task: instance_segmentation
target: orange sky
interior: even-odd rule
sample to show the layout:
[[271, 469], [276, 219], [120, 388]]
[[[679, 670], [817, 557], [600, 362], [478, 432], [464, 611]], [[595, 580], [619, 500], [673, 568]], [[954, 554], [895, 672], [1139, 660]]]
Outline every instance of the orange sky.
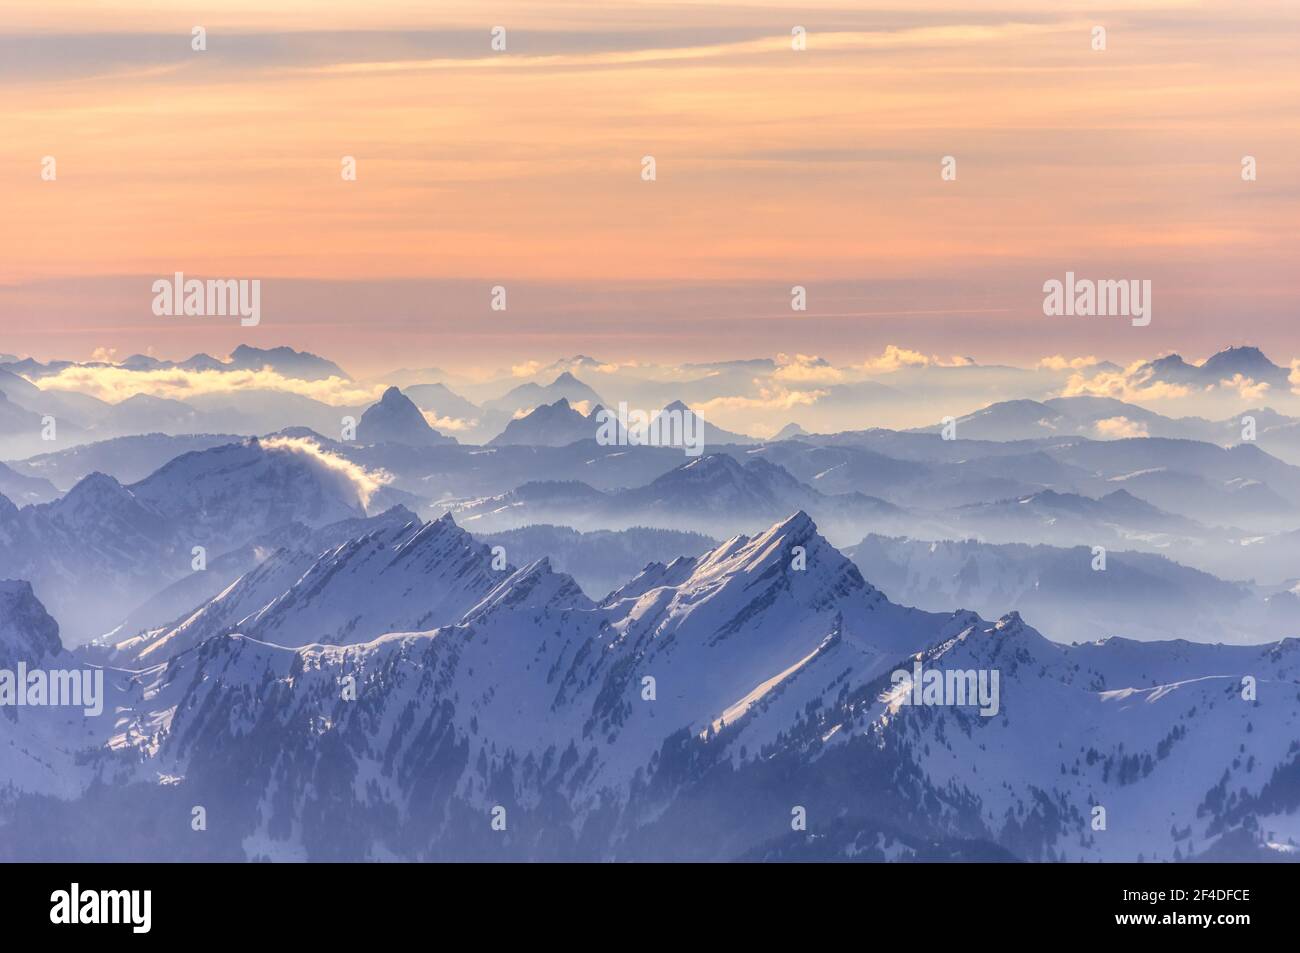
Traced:
[[[1222, 331], [1282, 342], [1294, 324], [1300, 174], [1300, 9], [1293, 3], [908, 3], [895, 9], [829, 1], [798, 15], [785, 4], [625, 2], [496, 4], [296, 2], [193, 4], [119, 0], [112, 14], [85, 0], [24, 1], [6, 7], [0, 51], [0, 307], [9, 302], [0, 352], [136, 344], [148, 338], [147, 300], [112, 326], [131, 329], [120, 343], [87, 316], [86, 278], [171, 275], [383, 281], [408, 279], [585, 286], [792, 283], [912, 282], [917, 290], [887, 302], [836, 292], [835, 311], [971, 309], [971, 339], [941, 349], [971, 351], [985, 322], [1040, 323], [1041, 281], [1070, 269], [1163, 281], [1164, 330], [1115, 342], [1117, 353], [1178, 340], [1179, 320], [1187, 338], [1213, 333], [1194, 309], [1208, 295], [1239, 312]], [[703, 350], [733, 338], [736, 314], [714, 303], [691, 324]], [[517, 341], [557, 353], [583, 348], [590, 326], [561, 340], [527, 324]], [[346, 315], [319, 313], [324, 343], [348, 341]], [[600, 340], [647, 348], [634, 328], [609, 324]], [[277, 342], [308, 346], [295, 311]], [[1259, 181], [1242, 182], [1239, 163], [1245, 154], [1258, 157]], [[964, 292], [930, 299], [925, 284], [956, 281]], [[190, 28], [206, 26], [208, 51], [190, 50]], [[807, 51], [790, 49], [790, 27], [807, 27]], [[1106, 52], [1089, 48], [1093, 24], [1107, 27]], [[658, 181], [641, 181], [641, 156], [655, 156]], [[505, 25], [508, 51], [492, 52], [490, 29]], [[957, 181], [940, 180], [942, 156], [957, 158]], [[358, 181], [342, 181], [339, 160], [357, 159]], [[41, 181], [41, 158], [56, 158], [57, 182]], [[1080, 330], [1079, 346], [1097, 349], [1092, 328]], [[869, 318], [850, 337], [866, 347]], [[17, 322], [16, 300], [37, 319]], [[1030, 350], [1061, 352], [1060, 340]]]

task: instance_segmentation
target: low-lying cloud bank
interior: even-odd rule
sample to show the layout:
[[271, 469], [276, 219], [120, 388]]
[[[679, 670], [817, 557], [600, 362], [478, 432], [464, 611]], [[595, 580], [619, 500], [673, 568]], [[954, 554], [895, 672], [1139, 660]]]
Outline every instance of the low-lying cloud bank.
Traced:
[[[511, 377], [500, 382], [503, 391], [521, 378], [549, 385], [562, 370], [571, 370], [614, 402], [646, 383], [691, 382], [690, 404], [710, 421], [728, 430], [767, 437], [793, 420], [818, 433], [859, 428], [867, 424], [903, 428], [928, 424], [940, 411], [956, 416], [1004, 399], [1090, 396], [1112, 398], [1157, 409], [1164, 414], [1214, 416], [1230, 403], [1265, 404], [1293, 414], [1300, 391], [1300, 359], [1288, 360], [1289, 378], [1264, 382], [1239, 374], [1204, 383], [1175, 383], [1155, 379], [1150, 362], [1136, 361], [1122, 368], [1091, 355], [1051, 354], [1024, 368], [986, 366], [980, 374], [940, 376], [940, 369], [974, 366], [972, 358], [936, 356], [888, 343], [872, 358], [837, 364], [817, 354], [777, 354], [773, 361], [725, 362], [716, 365], [616, 363], [580, 356], [543, 365], [535, 361], [513, 367]], [[268, 365], [258, 370], [163, 368], [133, 369], [115, 365], [70, 366], [33, 382], [43, 390], [87, 394], [114, 404], [138, 395], [177, 400], [262, 391], [308, 398], [333, 407], [361, 408], [379, 401], [385, 386], [336, 377], [302, 381]], [[478, 434], [483, 422], [474, 415], [445, 416], [425, 410], [424, 417], [437, 430], [464, 438]], [[865, 415], [855, 385], [872, 382], [889, 387]], [[1103, 424], [1100, 436], [1137, 435], [1128, 418]], [[646, 400], [659, 399], [666, 389], [645, 388]], [[478, 401], [497, 396], [479, 387]], [[520, 408], [515, 416], [524, 416], [534, 408]], [[446, 377], [456, 386], [455, 374]]]
[[1121, 371], [1104, 371], [1091, 376], [1081, 373], [1075, 373], [1070, 376], [1061, 392], [1062, 397], [1088, 396], [1113, 398], [1128, 401], [1144, 401], [1174, 399], [1188, 396], [1192, 391], [1187, 386], [1152, 380], [1152, 374], [1145, 361], [1136, 361]]
[[160, 398], [181, 399], [212, 394], [225, 394], [253, 390], [281, 391], [311, 398], [330, 405], [353, 406], [377, 401], [383, 395], [383, 385], [368, 386], [337, 377], [311, 381], [288, 377], [268, 367], [260, 370], [195, 370], [179, 368], [136, 370], [119, 367], [73, 366], [34, 382], [43, 390], [74, 391], [114, 403], [142, 394]]

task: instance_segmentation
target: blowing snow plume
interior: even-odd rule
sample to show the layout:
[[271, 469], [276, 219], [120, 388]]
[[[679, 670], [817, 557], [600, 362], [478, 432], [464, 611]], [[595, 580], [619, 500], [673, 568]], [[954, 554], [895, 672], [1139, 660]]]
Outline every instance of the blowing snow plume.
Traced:
[[318, 442], [306, 437], [273, 437], [260, 440], [263, 448], [269, 450], [283, 450], [304, 455], [341, 476], [354, 487], [363, 506], [368, 509], [375, 493], [393, 481], [393, 475], [383, 470], [369, 470], [354, 462], [322, 448]]

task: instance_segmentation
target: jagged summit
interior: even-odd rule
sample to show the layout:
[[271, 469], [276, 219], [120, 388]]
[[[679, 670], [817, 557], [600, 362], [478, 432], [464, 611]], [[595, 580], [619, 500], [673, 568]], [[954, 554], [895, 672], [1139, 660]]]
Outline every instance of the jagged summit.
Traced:
[[599, 432], [602, 407], [596, 403], [585, 416], [572, 406], [566, 397], [561, 397], [552, 403], [537, 406], [524, 416], [511, 420], [501, 434], [489, 441], [489, 446], [506, 446], [510, 445], [559, 447], [585, 440], [594, 440]]
[[485, 402], [484, 407], [513, 416], [522, 411], [530, 411], [544, 404], [550, 405], [563, 398], [571, 404], [585, 403], [592, 406], [605, 403], [598, 393], [570, 372], [566, 371], [557, 376], [550, 384], [544, 386], [533, 382], [521, 384], [499, 398]]
[[[330, 808], [383, 850], [415, 858], [432, 849], [479, 849], [424, 818], [487, 811], [501, 798], [485, 780], [508, 778], [520, 816], [532, 823], [536, 804], [600, 840], [573, 853], [630, 856], [697, 849], [670, 814], [707, 808], [744, 813], [727, 827], [728, 849], [767, 849], [748, 800], [775, 788], [783, 797], [814, 785], [838, 803], [869, 802], [898, 824], [926, 805], [927, 836], [977, 835], [1037, 859], [1131, 859], [1138, 852], [1172, 854], [1171, 824], [1206, 844], [1236, 808], [1206, 797], [1225, 775], [1251, 804], [1291, 760], [1299, 708], [1293, 689], [1300, 652], [1257, 647], [1106, 643], [1073, 649], [1045, 640], [1013, 610], [988, 623], [971, 611], [929, 613], [896, 605], [872, 588], [820, 534], [808, 512], [797, 508], [754, 535], [738, 535], [697, 557], [650, 563], [638, 578], [596, 605], [545, 558], [484, 575], [489, 591], [447, 621], [420, 621], [440, 587], [476, 577], [483, 551], [447, 518], [416, 526], [369, 526], [340, 544], [278, 567], [270, 560], [212, 603], [236, 603], [273, 584], [284, 587], [253, 615], [236, 615], [168, 663], [125, 674], [113, 721], [82, 723], [49, 755], [67, 760], [74, 795], [101, 779], [81, 768], [109, 749], [132, 781], [177, 776], [251, 808], [277, 789], [311, 793], [321, 777], [331, 777]], [[998, 690], [984, 711], [970, 698], [912, 707], [887, 694], [895, 674], [918, 665]], [[284, 831], [268, 843], [312, 857], [338, 849], [311, 824], [319, 805], [309, 797], [276, 807]], [[1120, 838], [1088, 839], [1086, 806], [1099, 799], [1121, 807], [1110, 814]], [[1260, 677], [1260, 705], [1236, 703], [1239, 670]], [[1077, 812], [1031, 814], [1041, 799], [1085, 806]], [[19, 790], [45, 790], [48, 774], [29, 769]], [[1035, 826], [1006, 827], [1022, 805]], [[238, 846], [259, 821], [253, 820], [230, 837]], [[1258, 760], [1252, 773], [1241, 763], [1242, 745]], [[349, 677], [360, 691], [353, 701], [340, 694]], [[394, 828], [392, 816], [411, 817], [413, 827]]]
[[[495, 618], [514, 619], [520, 614], [532, 614], [535, 619], [546, 613], [576, 613], [589, 611], [596, 605], [570, 575], [554, 570], [548, 557], [542, 557], [518, 569], [511, 567], [500, 581], [481, 602], [466, 614], [463, 621], [467, 625], [486, 624]], [[516, 628], [508, 620], [505, 624], [509, 629]]]
[[1259, 348], [1252, 346], [1231, 346], [1212, 355], [1199, 365], [1189, 363], [1175, 352], [1144, 364], [1140, 370], [1149, 380], [1200, 387], [1218, 386], [1223, 380], [1231, 381], [1238, 376], [1258, 383], [1266, 383], [1273, 387], [1287, 387], [1289, 370], [1273, 363]]
[[237, 631], [262, 641], [291, 646], [310, 644], [357, 644], [394, 631], [421, 631], [453, 623], [494, 590], [511, 572], [493, 569], [491, 551], [457, 526], [448, 514], [427, 524], [398, 506], [377, 517], [326, 527], [302, 542], [278, 551], [173, 627], [119, 644], [121, 661], [150, 664], [181, 653], [217, 635]]

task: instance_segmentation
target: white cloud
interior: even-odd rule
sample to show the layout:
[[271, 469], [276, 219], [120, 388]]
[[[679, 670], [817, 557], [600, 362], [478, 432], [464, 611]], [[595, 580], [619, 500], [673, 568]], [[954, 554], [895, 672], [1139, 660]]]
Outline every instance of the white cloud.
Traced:
[[1037, 363], [1036, 368], [1048, 370], [1059, 371], [1070, 369], [1079, 370], [1099, 364], [1099, 359], [1094, 356], [1067, 358], [1062, 355], [1058, 354], [1043, 358]]
[[1236, 390], [1243, 400], [1251, 401], [1264, 398], [1271, 386], [1267, 381], [1258, 382], [1237, 372], [1232, 379], [1220, 379], [1218, 386], [1225, 389]]
[[307, 381], [286, 377], [268, 367], [261, 370], [190, 370], [175, 368], [137, 371], [115, 366], [105, 367], [73, 366], [35, 382], [42, 389], [80, 392], [114, 403], [139, 394], [177, 399], [209, 394], [230, 393], [251, 390], [269, 390], [293, 393], [333, 405], [354, 406], [378, 400], [385, 389], [383, 385], [367, 386], [336, 377], [315, 381]]
[[906, 367], [954, 367], [973, 366], [976, 362], [970, 357], [955, 355], [946, 358], [935, 355], [927, 355], [921, 352], [890, 344], [886, 346], [881, 355], [876, 358], [870, 358], [861, 365], [861, 369], [870, 372], [890, 373]]
[[308, 438], [288, 437], [271, 437], [260, 440], [262, 448], [272, 450], [280, 449], [305, 455], [347, 479], [356, 489], [363, 506], [368, 509], [373, 496], [378, 490], [392, 482], [394, 477], [384, 470], [371, 471], [352, 461], [324, 449], [315, 441]]
[[1150, 436], [1146, 424], [1133, 421], [1123, 415], [1096, 421], [1094, 427], [1099, 437], [1105, 439], [1144, 438]]
[[1190, 391], [1186, 386], [1151, 380], [1151, 371], [1140, 372], [1145, 362], [1138, 360], [1122, 371], [1099, 373], [1090, 377], [1080, 373], [1072, 374], [1062, 390], [1061, 397], [1094, 396], [1109, 397], [1127, 401], [1167, 399], [1187, 396]]
[[428, 424], [435, 429], [444, 432], [460, 432], [472, 429], [477, 425], [477, 421], [448, 417], [440, 417], [432, 411], [422, 411], [423, 416]]
[[776, 380], [796, 382], [837, 382], [845, 379], [842, 371], [830, 365], [828, 361], [818, 356], [798, 354], [794, 355], [777, 354], [778, 366], [771, 376]]
[[791, 390], [781, 386], [765, 387], [759, 381], [754, 381], [758, 386], [758, 396], [735, 396], [719, 397], [692, 405], [692, 409], [700, 415], [722, 426], [716, 418], [726, 419], [733, 415], [741, 415], [749, 411], [787, 410], [799, 406], [810, 406], [829, 394], [828, 390]]
[[862, 366], [868, 371], [891, 372], [896, 371], [904, 367], [919, 367], [928, 366], [931, 362], [930, 358], [919, 352], [903, 348], [891, 344], [886, 346], [880, 357], [867, 360]]

